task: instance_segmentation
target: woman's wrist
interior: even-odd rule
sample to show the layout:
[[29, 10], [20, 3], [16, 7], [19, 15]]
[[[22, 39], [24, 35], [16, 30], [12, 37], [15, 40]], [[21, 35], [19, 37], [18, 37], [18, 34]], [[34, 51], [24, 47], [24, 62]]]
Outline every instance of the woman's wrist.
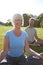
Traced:
[[38, 57], [40, 57], [40, 54], [37, 54]]

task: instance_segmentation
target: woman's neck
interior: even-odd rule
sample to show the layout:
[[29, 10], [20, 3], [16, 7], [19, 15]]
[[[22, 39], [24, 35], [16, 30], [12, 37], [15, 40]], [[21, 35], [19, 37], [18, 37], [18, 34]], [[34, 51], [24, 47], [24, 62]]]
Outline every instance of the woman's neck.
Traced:
[[13, 31], [16, 36], [20, 36], [21, 34], [21, 30], [17, 28], [16, 27]]
[[21, 30], [21, 29], [16, 27], [15, 29], [14, 27], [14, 30], [20, 32]]

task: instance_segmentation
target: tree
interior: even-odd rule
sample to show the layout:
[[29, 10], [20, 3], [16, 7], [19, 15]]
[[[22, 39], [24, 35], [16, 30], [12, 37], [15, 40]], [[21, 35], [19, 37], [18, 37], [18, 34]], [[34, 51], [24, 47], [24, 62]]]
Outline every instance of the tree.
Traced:
[[23, 14], [24, 22], [24, 26], [28, 26], [30, 17], [34, 16], [31, 14], [29, 15], [25, 13]]
[[43, 28], [43, 18], [40, 24], [41, 28]]
[[11, 18], [10, 20], [9, 18], [5, 24], [7, 26], [12, 26], [11, 22]]
[[43, 17], [43, 13], [41, 13], [38, 17], [38, 24], [39, 22], [38, 26], [40, 27], [42, 25]]

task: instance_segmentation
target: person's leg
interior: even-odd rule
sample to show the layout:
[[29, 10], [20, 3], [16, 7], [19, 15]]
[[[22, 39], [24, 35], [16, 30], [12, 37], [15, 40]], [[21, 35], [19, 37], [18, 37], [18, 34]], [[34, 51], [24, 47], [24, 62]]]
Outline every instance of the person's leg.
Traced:
[[14, 57], [11, 57], [7, 55], [6, 59], [9, 64], [12, 65], [17, 65], [18, 63], [17, 62], [18, 58]]
[[12, 65], [13, 65], [13, 61], [11, 57], [7, 55], [6, 59], [9, 64]]
[[18, 65], [29, 65], [27, 61], [27, 60], [23, 54], [20, 58], [19, 56], [19, 61]]
[[29, 65], [41, 65], [41, 59], [38, 57], [34, 56], [30, 56], [27, 58]]
[[37, 39], [37, 43], [42, 46], [43, 44], [43, 39], [39, 39], [38, 41]]
[[34, 46], [40, 46], [39, 42], [37, 41], [35, 41], [34, 44]]
[[0, 65], [10, 65], [10, 64], [6, 62], [2, 62], [1, 64], [0, 62]]
[[33, 41], [30, 45], [33, 46], [43, 46], [43, 39], [41, 39]]

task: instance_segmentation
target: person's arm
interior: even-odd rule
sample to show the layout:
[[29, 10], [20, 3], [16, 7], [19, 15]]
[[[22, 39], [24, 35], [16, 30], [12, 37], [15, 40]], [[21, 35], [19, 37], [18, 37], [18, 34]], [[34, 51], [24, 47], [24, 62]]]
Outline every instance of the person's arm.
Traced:
[[35, 31], [35, 36], [34, 34], [35, 40], [37, 42], [35, 42], [37, 46], [40, 46], [41, 40], [38, 36], [36, 30]]
[[36, 40], [40, 40], [40, 39], [36, 34], [35, 38]]
[[36, 29], [34, 30], [35, 32], [35, 38], [36, 40], [40, 40], [40, 38], [38, 37]]
[[25, 49], [29, 54], [38, 56], [38, 57], [42, 58], [42, 56], [38, 53], [33, 50], [29, 47], [29, 44], [28, 37], [25, 42]]
[[9, 43], [8, 45], [9, 41], [8, 37], [5, 37], [4, 40], [4, 46], [3, 51], [0, 52], [0, 62], [3, 60], [6, 55], [8, 51]]
[[37, 42], [36, 43], [38, 46], [43, 45], [43, 39], [39, 38], [37, 37], [39, 36], [34, 37], [38, 40], [36, 40]]

